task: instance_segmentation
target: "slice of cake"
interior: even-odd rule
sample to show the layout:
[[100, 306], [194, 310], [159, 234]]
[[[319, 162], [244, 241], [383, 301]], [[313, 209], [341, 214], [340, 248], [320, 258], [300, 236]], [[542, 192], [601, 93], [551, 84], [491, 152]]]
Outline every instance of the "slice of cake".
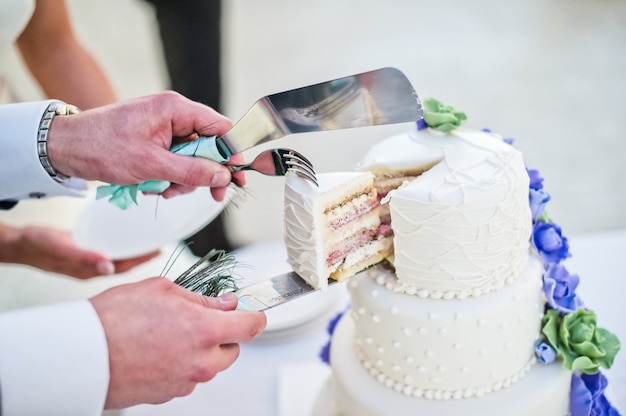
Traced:
[[380, 262], [391, 253], [391, 238], [387, 229], [381, 226], [377, 193], [373, 185], [373, 175], [368, 172], [342, 172], [344, 173], [317, 174], [319, 188], [294, 175], [287, 176], [285, 187], [284, 219], [285, 223], [285, 241], [288, 257], [287, 261], [295, 271], [315, 289], [327, 290], [328, 278], [341, 281], [368, 267]]

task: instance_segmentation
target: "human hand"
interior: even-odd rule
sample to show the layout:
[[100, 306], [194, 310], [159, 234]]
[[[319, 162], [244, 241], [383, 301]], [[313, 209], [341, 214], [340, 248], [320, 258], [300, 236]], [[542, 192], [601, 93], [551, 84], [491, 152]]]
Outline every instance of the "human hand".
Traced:
[[157, 256], [160, 251], [155, 251], [138, 257], [122, 260], [113, 261], [101, 253], [83, 249], [77, 246], [70, 234], [64, 231], [42, 226], [36, 226], [14, 227], [0, 224], [0, 262], [15, 263], [29, 265], [47, 271], [66, 275], [81, 279], [86, 279], [98, 276], [124, 272]]
[[122, 408], [141, 403], [157, 404], [190, 394], [198, 383], [210, 380], [219, 372], [229, 367], [238, 357], [240, 350], [239, 343], [250, 341], [260, 334], [266, 326], [265, 313], [236, 311], [237, 297], [231, 293], [215, 298], [202, 296], [182, 288], [164, 278], [154, 277], [140, 282], [114, 287], [90, 299], [102, 323], [106, 336], [109, 354], [110, 380], [105, 409]]
[[[223, 200], [226, 190], [232, 179], [238, 184], [245, 185], [245, 177], [239, 173], [231, 175], [230, 170], [221, 164], [205, 159], [174, 154], [169, 150], [174, 141], [186, 141], [195, 139], [199, 133], [205, 136], [224, 135], [232, 126], [231, 122], [211, 108], [190, 100], [175, 92], [170, 91], [150, 96], [121, 102], [86, 111], [76, 115], [55, 117], [50, 128], [48, 138], [48, 155], [56, 170], [66, 175], [78, 177], [88, 180], [97, 180], [120, 185], [138, 184], [148, 180], [164, 180], [173, 183], [162, 195], [166, 198], [190, 191], [199, 186], [210, 186], [213, 197], [218, 201]], [[237, 155], [230, 160], [236, 163], [241, 162], [241, 155]]]

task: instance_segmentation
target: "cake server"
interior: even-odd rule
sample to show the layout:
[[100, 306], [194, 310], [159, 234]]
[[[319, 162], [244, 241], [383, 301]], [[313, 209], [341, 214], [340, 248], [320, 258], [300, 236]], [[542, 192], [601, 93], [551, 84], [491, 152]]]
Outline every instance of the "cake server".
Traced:
[[[183, 143], [172, 147], [171, 151], [182, 151], [187, 148], [194, 149], [201, 143], [203, 150], [200, 156], [226, 165], [231, 156], [268, 141], [279, 139], [291, 134], [321, 131], [325, 131], [417, 121], [423, 117], [422, 105], [410, 82], [402, 72], [394, 68], [387, 67], [311, 85], [266, 96], [258, 100], [238, 122], [222, 137], [199, 136], [199, 141]], [[170, 184], [166, 181], [153, 180], [137, 185], [122, 186], [113, 184], [98, 187], [97, 199], [111, 195], [110, 202], [124, 209], [136, 202], [133, 196], [137, 190], [158, 193], [163, 192]], [[202, 128], [196, 134], [202, 135]]]
[[224, 159], [214, 160], [223, 163], [229, 160], [230, 156], [265, 142], [278, 139], [292, 134], [411, 122], [421, 119], [423, 115], [422, 105], [410, 82], [402, 72], [397, 69], [388, 67], [299, 88], [266, 96], [258, 100], [249, 110], [224, 136], [212, 138], [217, 152]]
[[[235, 292], [239, 298], [239, 303], [237, 309], [249, 311], [263, 311], [297, 298], [317, 290], [304, 281], [296, 272], [291, 271], [287, 273], [281, 274], [269, 279], [261, 281], [239, 289]], [[328, 279], [329, 286], [338, 283], [336, 280]]]

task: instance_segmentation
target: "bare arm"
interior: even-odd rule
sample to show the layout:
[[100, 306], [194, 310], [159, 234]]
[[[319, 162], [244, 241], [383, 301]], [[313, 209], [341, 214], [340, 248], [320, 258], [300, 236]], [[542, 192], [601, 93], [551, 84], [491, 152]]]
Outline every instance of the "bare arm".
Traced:
[[33, 16], [25, 29], [17, 40], [17, 46], [27, 66], [48, 97], [56, 98], [75, 105], [82, 109], [87, 109], [111, 103], [116, 101], [116, 94], [101, 69], [90, 54], [80, 45], [73, 32], [64, 0], [37, 0]]

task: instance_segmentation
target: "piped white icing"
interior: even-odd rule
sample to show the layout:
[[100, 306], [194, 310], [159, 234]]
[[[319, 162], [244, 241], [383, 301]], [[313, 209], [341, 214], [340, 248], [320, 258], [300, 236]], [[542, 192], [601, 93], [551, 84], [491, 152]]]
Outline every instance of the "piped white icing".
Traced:
[[484, 132], [459, 128], [448, 134], [444, 134], [430, 130], [409, 132], [380, 142], [367, 153], [359, 165], [359, 169], [377, 172], [386, 169], [396, 170], [436, 162], [435, 166], [388, 195], [394, 236], [394, 264], [398, 278], [397, 290], [423, 298], [444, 299], [475, 297], [497, 290], [516, 279], [527, 262], [531, 223], [528, 196], [529, 179], [523, 161], [521, 153], [495, 135]]
[[308, 283], [313, 287], [325, 291], [328, 287], [328, 272], [323, 248], [326, 229], [322, 229], [323, 219], [323, 206], [331, 201], [344, 196], [345, 191], [363, 182], [372, 182], [372, 173], [356, 172], [341, 172], [337, 173], [328, 173], [317, 175], [319, 187], [294, 175], [288, 175], [285, 182], [284, 207], [285, 234], [284, 240], [288, 257], [287, 261], [296, 272]]

